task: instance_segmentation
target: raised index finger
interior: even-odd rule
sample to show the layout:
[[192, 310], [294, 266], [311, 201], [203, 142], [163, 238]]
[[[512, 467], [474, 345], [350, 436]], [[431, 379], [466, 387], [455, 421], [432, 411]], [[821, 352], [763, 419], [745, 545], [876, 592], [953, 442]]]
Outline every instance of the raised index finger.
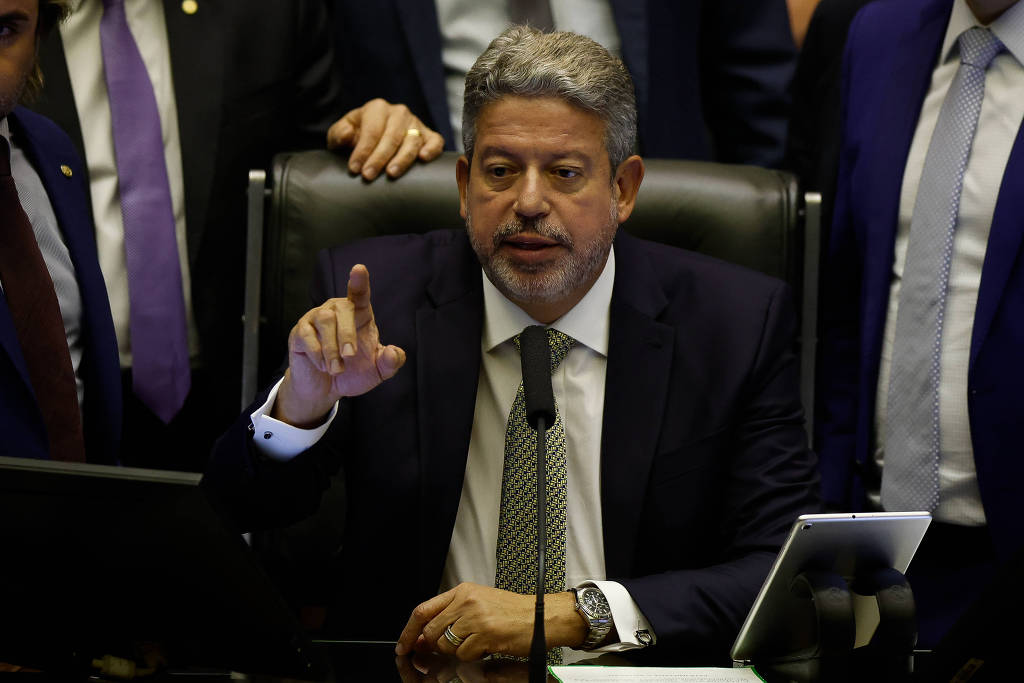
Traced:
[[356, 264], [351, 268], [347, 288], [347, 298], [354, 308], [354, 317], [356, 326], [359, 327], [373, 319], [370, 291], [369, 274], [367, 268], [362, 264]]

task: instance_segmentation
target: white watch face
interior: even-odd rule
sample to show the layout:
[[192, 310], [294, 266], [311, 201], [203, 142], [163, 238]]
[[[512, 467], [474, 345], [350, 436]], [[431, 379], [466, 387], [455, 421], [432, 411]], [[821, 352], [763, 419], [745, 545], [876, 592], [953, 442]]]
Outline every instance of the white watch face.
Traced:
[[580, 591], [579, 600], [581, 606], [587, 614], [597, 617], [605, 617], [610, 615], [610, 607], [603, 593], [598, 589], [592, 587]]

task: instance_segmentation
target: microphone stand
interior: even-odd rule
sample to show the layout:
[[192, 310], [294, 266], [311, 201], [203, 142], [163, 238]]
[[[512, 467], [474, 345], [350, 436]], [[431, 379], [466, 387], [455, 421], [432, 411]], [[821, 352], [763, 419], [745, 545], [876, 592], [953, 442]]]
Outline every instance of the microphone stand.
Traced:
[[537, 432], [537, 521], [538, 567], [534, 627], [529, 657], [530, 667], [529, 683], [542, 683], [546, 682], [547, 652], [544, 623], [544, 600], [546, 549], [546, 430], [555, 420], [555, 406], [551, 382], [551, 358], [546, 329], [538, 324], [524, 329], [520, 337], [520, 347], [526, 420]]
[[540, 415], [537, 421], [537, 496], [538, 503], [537, 518], [538, 565], [534, 627], [529, 658], [530, 666], [529, 683], [543, 683], [546, 679], [547, 650], [544, 623], [544, 585], [546, 553], [546, 429], [544, 416]]

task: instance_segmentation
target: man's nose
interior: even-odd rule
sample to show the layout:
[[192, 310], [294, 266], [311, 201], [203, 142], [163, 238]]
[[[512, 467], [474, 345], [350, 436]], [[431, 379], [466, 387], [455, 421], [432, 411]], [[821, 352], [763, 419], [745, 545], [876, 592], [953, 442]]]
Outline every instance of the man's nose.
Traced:
[[550, 209], [546, 195], [547, 190], [540, 172], [532, 169], [525, 173], [518, 184], [517, 195], [513, 208], [517, 215], [526, 218], [533, 218], [546, 215]]

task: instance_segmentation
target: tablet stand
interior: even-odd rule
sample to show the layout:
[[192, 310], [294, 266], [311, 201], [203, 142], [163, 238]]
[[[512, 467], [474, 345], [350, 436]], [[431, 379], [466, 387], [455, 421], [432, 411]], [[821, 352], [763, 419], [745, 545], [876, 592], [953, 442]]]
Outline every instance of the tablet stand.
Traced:
[[[798, 612], [806, 617], [805, 624], [785, 624], [786, 628], [805, 628], [807, 645], [793, 651], [763, 658], [753, 663], [768, 681], [791, 681], [799, 683], [814, 681], [888, 681], [905, 680], [912, 669], [912, 654], [917, 637], [914, 601], [910, 586], [902, 573], [890, 567], [859, 573], [851, 582], [831, 571], [807, 570], [797, 575], [789, 587], [793, 599], [802, 604]], [[853, 593], [866, 596], [873, 595], [878, 605], [879, 623], [868, 644], [855, 649], [856, 632]]]

